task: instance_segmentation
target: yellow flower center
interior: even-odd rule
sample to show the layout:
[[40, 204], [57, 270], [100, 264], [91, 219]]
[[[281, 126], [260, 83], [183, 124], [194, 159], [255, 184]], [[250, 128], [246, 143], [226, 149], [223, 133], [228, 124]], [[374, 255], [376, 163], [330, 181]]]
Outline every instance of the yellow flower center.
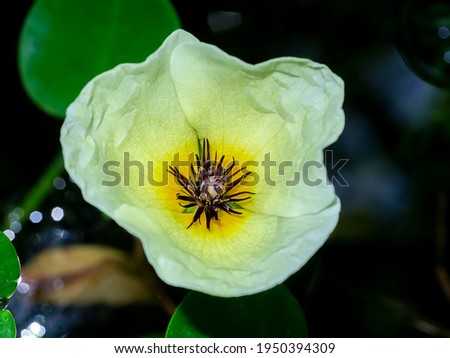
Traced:
[[254, 193], [249, 191], [239, 191], [236, 189], [246, 177], [250, 175], [250, 171], [243, 172], [247, 167], [236, 168], [236, 163], [235, 158], [228, 166], [224, 166], [225, 154], [218, 161], [216, 152], [213, 160], [211, 156], [209, 142], [206, 138], [203, 142], [202, 154], [201, 159], [196, 153], [195, 164], [191, 163], [189, 177], [182, 174], [178, 168], [170, 166], [168, 170], [175, 178], [182, 191], [176, 194], [180, 205], [188, 211], [192, 208], [196, 208], [191, 223], [186, 227], [188, 228], [198, 221], [200, 224], [202, 215], [206, 217], [206, 228], [210, 230], [212, 220], [219, 220], [219, 212], [223, 211], [228, 214], [232, 214], [241, 215], [240, 206], [236, 203], [250, 199]]

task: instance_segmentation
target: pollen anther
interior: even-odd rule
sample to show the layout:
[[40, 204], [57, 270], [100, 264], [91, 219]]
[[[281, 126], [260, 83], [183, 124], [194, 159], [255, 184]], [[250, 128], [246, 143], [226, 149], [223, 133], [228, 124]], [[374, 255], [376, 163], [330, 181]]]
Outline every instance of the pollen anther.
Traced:
[[236, 163], [235, 158], [226, 168], [222, 165], [225, 158], [224, 154], [218, 161], [216, 151], [214, 160], [211, 160], [209, 140], [204, 138], [201, 158], [196, 154], [195, 166], [191, 163], [191, 176], [188, 178], [181, 173], [178, 168], [170, 166], [168, 170], [176, 179], [178, 184], [182, 187], [181, 192], [177, 194], [177, 199], [182, 202], [180, 205], [185, 208], [197, 207], [191, 223], [187, 228], [191, 227], [195, 222], [200, 221], [203, 212], [206, 218], [206, 226], [209, 231], [211, 224], [211, 220], [219, 220], [219, 209], [224, 211], [229, 214], [235, 214], [240, 215], [243, 213], [233, 208], [231, 204], [237, 202], [248, 200], [251, 196], [242, 197], [241, 195], [253, 195], [254, 193], [249, 191], [229, 192], [250, 175], [249, 171], [243, 173], [246, 167], [235, 169]]

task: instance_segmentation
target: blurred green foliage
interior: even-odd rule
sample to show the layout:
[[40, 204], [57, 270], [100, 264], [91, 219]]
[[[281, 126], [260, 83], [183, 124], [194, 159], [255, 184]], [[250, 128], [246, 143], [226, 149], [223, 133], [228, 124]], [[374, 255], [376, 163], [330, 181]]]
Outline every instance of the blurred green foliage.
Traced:
[[131, 62], [141, 62], [158, 47], [168, 34], [180, 27], [178, 16], [168, 0], [98, 0], [94, 1], [84, 0], [36, 0], [24, 22], [19, 44], [19, 67], [23, 83], [29, 95], [41, 109], [54, 116], [63, 118], [67, 107], [76, 97], [86, 83], [96, 75], [109, 69], [120, 63]]

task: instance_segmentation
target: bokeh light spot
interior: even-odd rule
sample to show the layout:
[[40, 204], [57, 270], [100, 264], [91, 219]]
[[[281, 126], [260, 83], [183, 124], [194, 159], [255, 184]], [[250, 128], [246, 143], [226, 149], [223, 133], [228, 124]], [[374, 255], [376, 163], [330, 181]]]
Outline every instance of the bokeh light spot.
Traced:
[[29, 218], [32, 223], [38, 223], [42, 220], [43, 216], [41, 212], [39, 211], [34, 211], [30, 214]]
[[438, 36], [442, 39], [446, 39], [450, 37], [450, 30], [449, 28], [445, 26], [441, 26], [438, 30]]
[[64, 210], [62, 208], [58, 207], [54, 207], [51, 212], [51, 217], [52, 217], [54, 221], [61, 221], [64, 216]]

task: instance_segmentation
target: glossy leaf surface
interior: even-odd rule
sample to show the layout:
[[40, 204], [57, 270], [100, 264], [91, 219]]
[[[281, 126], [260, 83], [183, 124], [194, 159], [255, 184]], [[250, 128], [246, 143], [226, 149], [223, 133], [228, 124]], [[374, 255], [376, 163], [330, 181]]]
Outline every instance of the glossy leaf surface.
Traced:
[[5, 302], [14, 292], [17, 286], [18, 280], [20, 276], [20, 266], [18, 258], [14, 247], [11, 242], [7, 236], [0, 232], [0, 298], [0, 302]]
[[0, 310], [0, 338], [15, 338], [16, 336], [16, 328], [14, 319], [11, 313], [7, 310]]
[[191, 337], [211, 337], [218, 338], [241, 337], [308, 337], [308, 331], [305, 319], [301, 308], [288, 289], [280, 285], [272, 289], [255, 295], [232, 298], [224, 298], [211, 296], [193, 291], [186, 296], [175, 312], [168, 327], [166, 337], [176, 338]]

